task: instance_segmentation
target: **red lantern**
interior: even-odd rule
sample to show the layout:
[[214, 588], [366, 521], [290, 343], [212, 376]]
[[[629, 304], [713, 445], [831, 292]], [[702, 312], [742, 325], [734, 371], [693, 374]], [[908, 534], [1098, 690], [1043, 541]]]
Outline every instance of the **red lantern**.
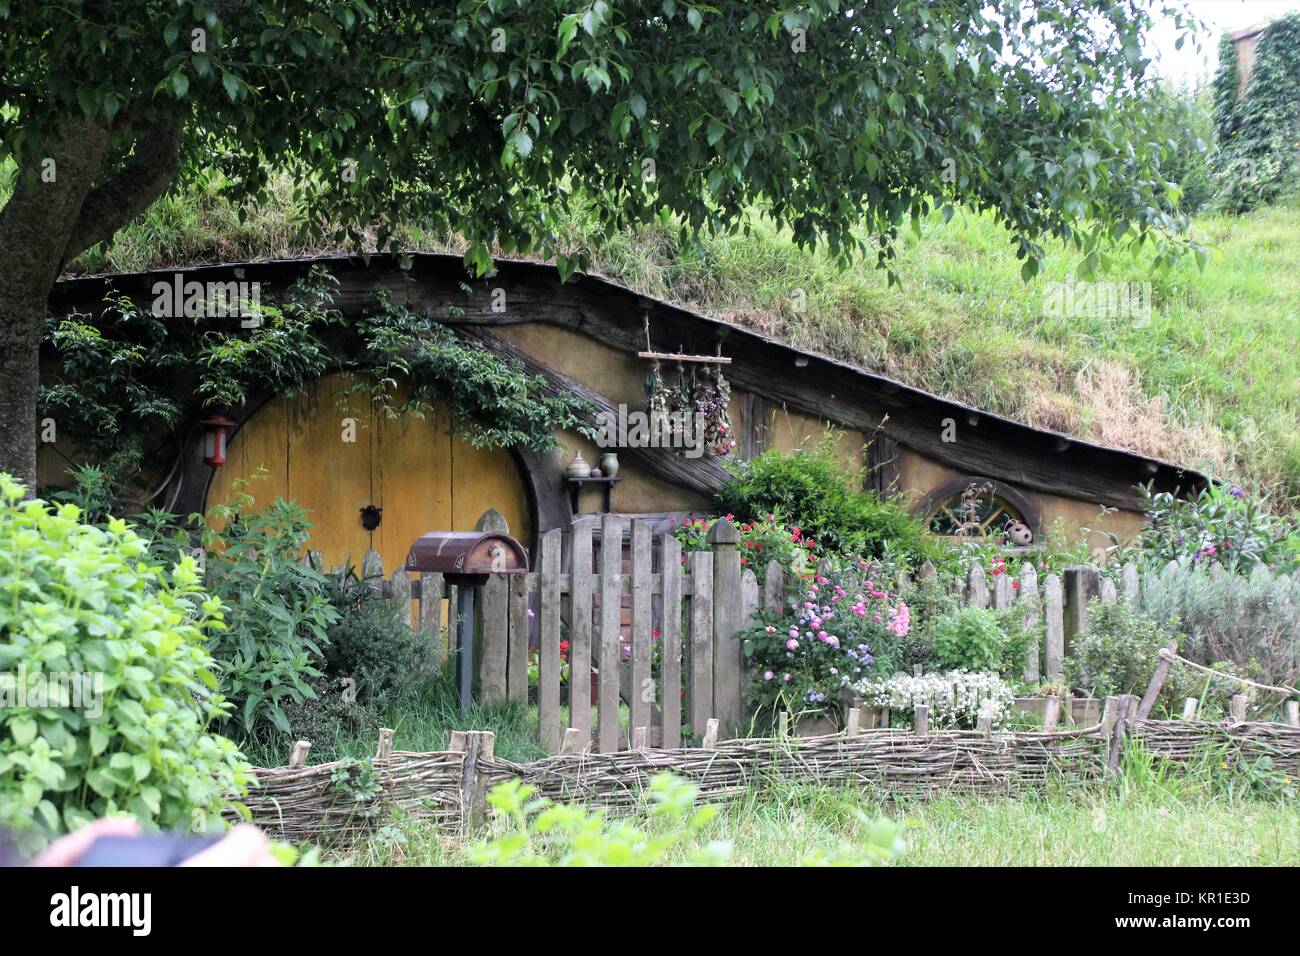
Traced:
[[218, 468], [226, 462], [227, 434], [230, 428], [234, 427], [235, 423], [222, 416], [218, 415], [210, 419], [200, 422], [206, 429], [204, 440], [204, 462], [214, 470]]

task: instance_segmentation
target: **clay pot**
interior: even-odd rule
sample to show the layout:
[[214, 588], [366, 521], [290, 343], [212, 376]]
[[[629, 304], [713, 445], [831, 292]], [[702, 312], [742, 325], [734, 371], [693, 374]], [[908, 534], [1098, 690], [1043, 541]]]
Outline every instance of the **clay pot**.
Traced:
[[589, 463], [585, 461], [580, 450], [577, 450], [566, 468], [565, 475], [569, 478], [586, 478], [590, 477], [591, 469]]

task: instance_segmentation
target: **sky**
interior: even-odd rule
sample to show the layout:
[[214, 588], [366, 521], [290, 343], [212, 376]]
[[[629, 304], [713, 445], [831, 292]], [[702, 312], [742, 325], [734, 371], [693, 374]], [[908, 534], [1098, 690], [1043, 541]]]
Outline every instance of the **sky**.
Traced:
[[1180, 50], [1174, 49], [1178, 32], [1171, 19], [1159, 21], [1149, 38], [1148, 52], [1155, 60], [1155, 68], [1162, 76], [1184, 85], [1192, 85], [1212, 77], [1217, 64], [1218, 39], [1221, 33], [1267, 22], [1293, 10], [1300, 10], [1300, 0], [1191, 0], [1186, 5], [1194, 16], [1207, 24], [1209, 30], [1201, 35], [1199, 52], [1189, 39]]

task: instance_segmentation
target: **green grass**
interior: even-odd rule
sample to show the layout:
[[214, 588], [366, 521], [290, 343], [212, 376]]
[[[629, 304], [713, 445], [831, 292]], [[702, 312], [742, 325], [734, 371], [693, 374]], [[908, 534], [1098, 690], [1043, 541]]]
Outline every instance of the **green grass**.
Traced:
[[[729, 845], [733, 865], [790, 865], [817, 855], [832, 859], [866, 841], [871, 821], [883, 814], [902, 822], [906, 851], [896, 865], [1155, 866], [1300, 865], [1300, 804], [1251, 796], [1239, 771], [1225, 767], [1216, 753], [1182, 772], [1139, 750], [1128, 750], [1120, 773], [1100, 784], [1067, 786], [1060, 781], [1042, 793], [992, 797], [948, 796], [933, 800], [896, 799], [868, 790], [767, 781], [722, 809], [698, 838], [675, 849], [664, 862], [681, 862], [706, 842], [721, 841]], [[496, 732], [495, 754], [520, 763], [545, 755], [537, 740], [536, 708], [517, 705], [476, 708], [460, 716], [449, 678], [439, 678], [384, 716], [384, 725], [395, 728], [397, 749], [419, 751], [444, 749], [452, 729], [487, 729]], [[395, 821], [368, 843], [327, 855], [369, 865], [459, 865], [467, 862], [465, 844], [429, 828]], [[311, 762], [373, 756], [374, 735], [339, 732], [333, 739], [313, 739]], [[258, 765], [279, 765], [288, 761], [289, 740], [244, 748]], [[628, 817], [652, 835], [664, 829], [639, 810]]]
[[[985, 217], [961, 212], [946, 226], [933, 218], [918, 239], [909, 233], [901, 240], [897, 265], [902, 284], [892, 288], [870, 262], [842, 271], [825, 255], [797, 249], [759, 217], [748, 235], [716, 238], [684, 247], [671, 231], [651, 226], [603, 239], [588, 210], [580, 209], [557, 226], [565, 246], [590, 250], [594, 269], [641, 291], [701, 309], [791, 342], [1019, 420], [1164, 458], [1256, 487], [1284, 506], [1300, 506], [1300, 206], [1292, 203], [1239, 217], [1205, 216], [1195, 220], [1195, 231], [1216, 250], [1203, 272], [1190, 259], [1168, 274], [1149, 276], [1146, 256], [1119, 255], [1100, 278], [1116, 282], [1151, 281], [1154, 311], [1149, 323], [1099, 318], [1053, 318], [1044, 314], [1045, 283], [1063, 281], [1077, 262], [1076, 254], [1059, 248], [1049, 254], [1042, 277], [1025, 285], [1007, 233]], [[127, 271], [162, 265], [325, 252], [329, 245], [299, 242], [287, 178], [273, 181], [273, 202], [249, 210], [245, 223], [211, 185], [192, 185], [161, 200], [109, 245], [89, 252], [73, 265], [73, 272]], [[459, 252], [457, 237], [430, 235], [408, 222], [401, 233], [407, 248]]]
[[[794, 865], [814, 857], [833, 859], [867, 840], [872, 821], [882, 813], [902, 822], [905, 851], [894, 864], [914, 866], [1292, 866], [1300, 864], [1300, 812], [1295, 803], [1225, 797], [1202, 772], [1182, 778], [1131, 764], [1112, 780], [1090, 787], [1054, 787], [1045, 793], [1008, 797], [946, 797], [931, 801], [892, 800], [849, 788], [779, 785], [756, 790], [726, 807], [697, 837], [672, 850], [664, 863], [683, 862], [704, 844], [717, 841], [730, 845], [730, 865], [761, 866]], [[463, 843], [420, 827], [394, 828], [350, 853], [350, 860], [366, 865], [460, 865], [468, 861]], [[644, 813], [633, 813], [629, 819], [652, 836], [665, 832]]]
[[[379, 715], [379, 725], [394, 729], [394, 748], [405, 751], [426, 752], [445, 750], [451, 733], [456, 730], [487, 730], [496, 733], [495, 754], [505, 759], [521, 762], [537, 759], [547, 754], [538, 742], [537, 709], [512, 703], [487, 707], [477, 703], [464, 715], [460, 712], [455, 691], [453, 671], [447, 669]], [[335, 726], [332, 734], [312, 733], [310, 762], [314, 764], [345, 758], [361, 759], [373, 756], [377, 742], [376, 733]], [[240, 748], [256, 766], [279, 766], [287, 764], [295, 735], [279, 735], [266, 739], [240, 741]]]

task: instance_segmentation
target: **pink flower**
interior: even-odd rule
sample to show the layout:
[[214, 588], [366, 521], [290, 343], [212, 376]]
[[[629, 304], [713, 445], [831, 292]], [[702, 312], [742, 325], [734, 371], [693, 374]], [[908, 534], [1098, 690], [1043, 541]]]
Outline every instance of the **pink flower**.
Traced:
[[900, 602], [898, 606], [890, 611], [891, 620], [886, 626], [886, 630], [900, 637], [908, 635], [910, 627], [910, 612], [906, 603]]
[[786, 643], [787, 649], [792, 651], [796, 650], [800, 647], [798, 640], [791, 638]]
[[769, 670], [764, 672], [764, 680], [769, 680], [773, 679], [774, 675], [773, 671]]
[[775, 633], [776, 628], [770, 625], [765, 628], [766, 633], [771, 634]]
[[783, 680], [786, 682], [790, 682], [791, 680], [791, 675], [788, 673], [783, 676]]

